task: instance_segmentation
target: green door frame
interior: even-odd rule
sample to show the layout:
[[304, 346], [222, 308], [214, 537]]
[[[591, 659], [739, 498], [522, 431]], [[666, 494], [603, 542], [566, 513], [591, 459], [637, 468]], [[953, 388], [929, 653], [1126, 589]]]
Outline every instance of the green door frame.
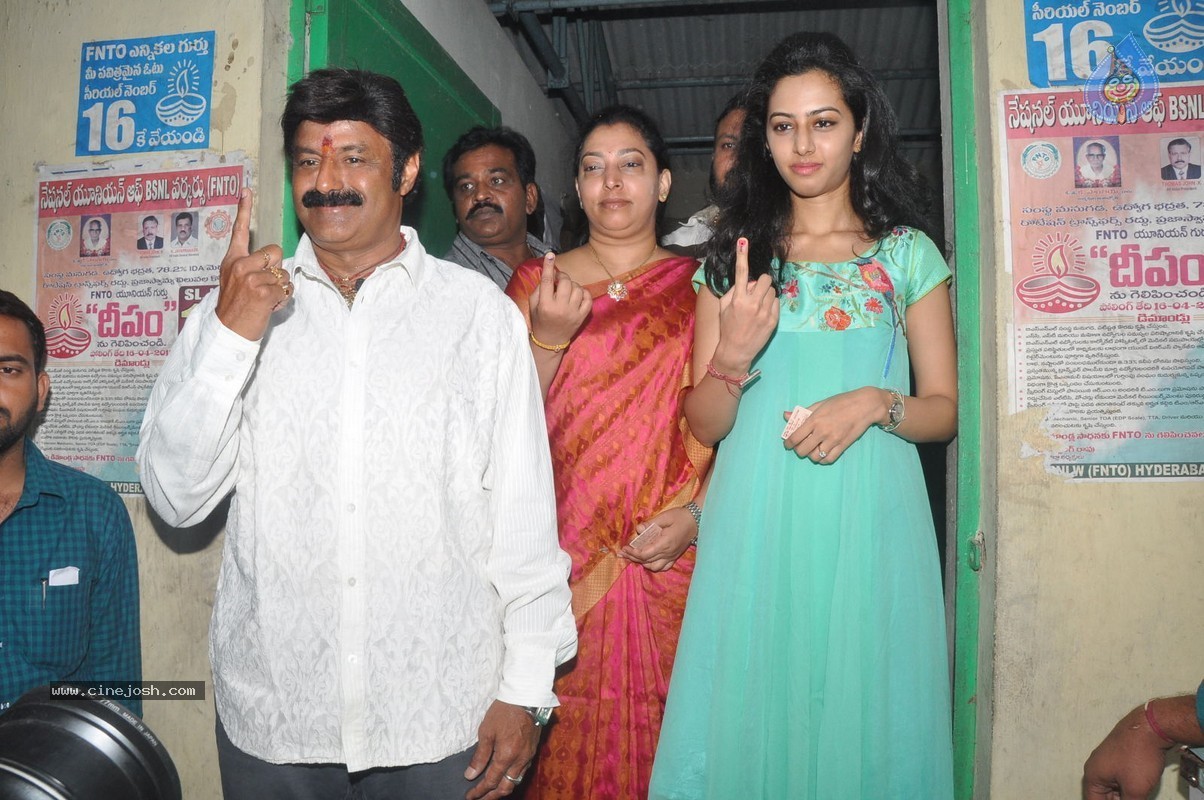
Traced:
[[973, 12], [974, 0], [947, 0], [950, 139], [953, 211], [953, 242], [959, 378], [959, 424], [956, 465], [953, 674], [953, 716], [955, 796], [958, 800], [971, 800], [975, 795], [979, 697], [981, 579], [983, 544], [981, 529], [982, 432], [981, 373], [981, 260], [979, 162], [977, 131], [979, 96], [977, 89], [973, 41], [978, 21]]
[[[425, 29], [400, 0], [291, 0], [289, 25], [292, 42], [287, 63], [289, 86], [311, 70], [334, 66], [373, 69], [395, 76], [406, 85], [407, 96], [423, 124], [425, 140], [418, 191], [406, 196], [404, 222], [420, 230], [423, 245], [435, 255], [444, 252], [456, 234], [456, 221], [442, 189], [441, 164], [444, 154], [459, 135], [474, 125], [498, 125], [502, 119], [499, 111], [435, 39]], [[293, 252], [300, 234], [288, 199], [292, 194], [285, 178], [282, 246], [286, 252]]]

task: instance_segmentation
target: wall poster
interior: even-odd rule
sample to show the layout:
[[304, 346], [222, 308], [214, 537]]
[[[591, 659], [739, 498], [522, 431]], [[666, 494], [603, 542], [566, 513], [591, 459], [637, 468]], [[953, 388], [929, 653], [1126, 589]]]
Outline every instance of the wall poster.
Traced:
[[121, 493], [141, 492], [134, 461], [142, 415], [154, 380], [191, 308], [216, 286], [221, 261], [227, 249], [240, 192], [249, 180], [249, 166], [241, 154], [90, 167], [40, 168], [37, 180], [35, 309], [46, 326], [52, 394], [45, 421], [37, 430], [36, 441], [47, 457], [102, 478]]
[[208, 148], [209, 141], [215, 34], [214, 30], [134, 39], [86, 42], [81, 45], [79, 95], [76, 136], [76, 156], [94, 156]]
[[1201, 175], [1204, 137], [1204, 83], [1161, 85], [1142, 102], [1103, 113], [1088, 89], [1005, 92], [1000, 95], [1001, 162], [1004, 179], [1005, 264], [1011, 275], [1013, 318], [1009, 356], [1011, 411], [1046, 407], [1046, 430], [1065, 447], [1045, 454], [1047, 467], [1075, 480], [1179, 480], [1204, 478], [1204, 180]]

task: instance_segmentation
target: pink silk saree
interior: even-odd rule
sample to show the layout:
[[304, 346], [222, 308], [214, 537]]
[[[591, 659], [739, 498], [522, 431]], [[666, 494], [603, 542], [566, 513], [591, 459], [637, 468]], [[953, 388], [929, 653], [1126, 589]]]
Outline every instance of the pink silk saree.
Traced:
[[[559, 670], [554, 689], [561, 703], [523, 787], [526, 800], [646, 797], [694, 558], [690, 547], [669, 570], [656, 574], [615, 555], [636, 533], [636, 525], [667, 508], [683, 505], [693, 498], [711, 455], [692, 438], [684, 421], [683, 400], [690, 386], [695, 294], [690, 281], [698, 262], [679, 256], [659, 261], [622, 276], [630, 297], [616, 302], [607, 295], [605, 281], [587, 286], [593, 298], [592, 312], [564, 356], [545, 403], [555, 478], [561, 546], [572, 557], [571, 579], [579, 636], [579, 656]], [[540, 260], [520, 264], [506, 290], [527, 316], [529, 294], [539, 284]]]

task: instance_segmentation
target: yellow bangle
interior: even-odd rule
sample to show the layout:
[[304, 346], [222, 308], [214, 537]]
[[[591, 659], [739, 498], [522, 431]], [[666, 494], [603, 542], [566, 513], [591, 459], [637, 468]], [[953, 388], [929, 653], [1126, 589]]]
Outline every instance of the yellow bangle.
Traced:
[[538, 347], [549, 352], [560, 352], [568, 348], [571, 343], [571, 338], [570, 340], [558, 345], [550, 345], [543, 342], [536, 338], [533, 331], [529, 331], [529, 337], [531, 342]]

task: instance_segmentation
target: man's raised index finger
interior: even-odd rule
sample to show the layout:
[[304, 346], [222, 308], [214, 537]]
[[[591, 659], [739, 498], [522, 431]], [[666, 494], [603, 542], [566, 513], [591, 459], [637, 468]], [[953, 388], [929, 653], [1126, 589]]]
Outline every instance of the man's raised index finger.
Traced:
[[253, 199], [251, 190], [244, 187], [240, 193], [235, 220], [232, 231], [229, 253], [239, 257], [249, 255], [250, 230]]

